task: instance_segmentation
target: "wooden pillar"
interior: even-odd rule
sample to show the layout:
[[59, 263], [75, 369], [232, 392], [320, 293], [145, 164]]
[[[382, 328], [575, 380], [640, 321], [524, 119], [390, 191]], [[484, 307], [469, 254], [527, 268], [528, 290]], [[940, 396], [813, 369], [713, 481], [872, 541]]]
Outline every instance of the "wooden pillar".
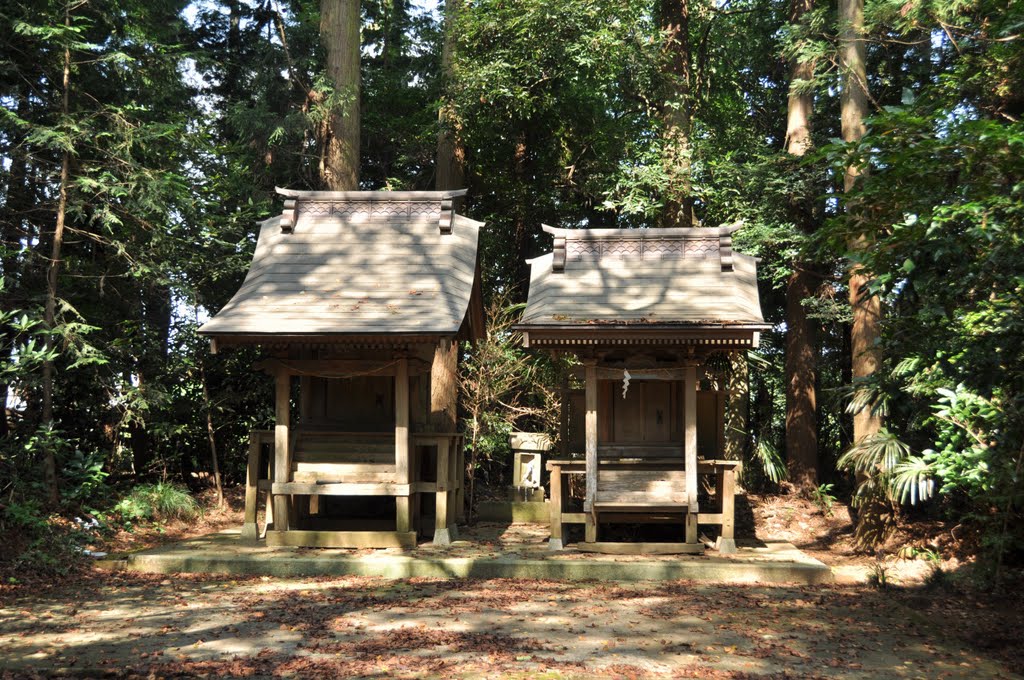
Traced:
[[[279, 370], [276, 374], [275, 405], [275, 416], [274, 483], [287, 483], [291, 481], [291, 465], [289, 445], [290, 435], [290, 394], [291, 376], [286, 370]], [[273, 497], [274, 531], [287, 531], [289, 527], [289, 499], [287, 495], [277, 494]]]
[[686, 543], [698, 543], [697, 515], [698, 511], [697, 494], [698, 482], [697, 459], [697, 423], [696, 410], [697, 393], [696, 366], [690, 365], [685, 368], [684, 395], [684, 457], [687, 505], [686, 528]]
[[463, 436], [459, 435], [455, 437], [456, 457], [456, 463], [455, 467], [456, 475], [453, 481], [456, 489], [454, 502], [455, 508], [455, 518], [457, 522], [461, 522], [465, 520], [465, 478], [466, 474], [465, 459], [465, 448]]
[[[397, 362], [395, 380], [395, 483], [402, 485], [410, 484], [409, 417], [409, 363], [407, 357], [400, 357]], [[407, 532], [411, 531], [411, 515], [410, 496], [396, 496], [396, 532]]]
[[598, 418], [597, 414], [598, 402], [598, 389], [596, 365], [596, 360], [591, 359], [584, 361], [585, 367], [585, 461], [586, 468], [584, 513], [586, 512], [585, 539], [588, 543], [596, 541], [597, 532], [596, 515], [593, 508], [596, 498], [598, 478]]
[[450, 446], [448, 438], [437, 437], [437, 445], [435, 510], [435, 523], [433, 543], [437, 545], [450, 545], [451, 541], [449, 526]]
[[737, 548], [734, 537], [735, 517], [735, 469], [733, 465], [727, 466], [718, 466], [716, 480], [716, 493], [720, 499], [721, 515], [722, 519], [720, 536], [715, 547], [723, 554], [733, 554], [737, 552]]
[[571, 406], [568, 377], [563, 379], [560, 394], [559, 444], [560, 456], [565, 459], [569, 454], [569, 411]]
[[448, 441], [449, 451], [449, 464], [447, 498], [447, 519], [451, 540], [457, 540], [458, 536], [458, 530], [455, 512], [455, 506], [458, 466], [458, 459], [456, 450], [454, 448], [457, 443], [455, 437], [449, 437]]
[[256, 432], [251, 432], [250, 437], [248, 453], [244, 517], [241, 538], [247, 540], [256, 540], [259, 534], [257, 524], [257, 512], [260, 446], [259, 437]]
[[552, 465], [550, 477], [550, 492], [551, 496], [549, 501], [550, 517], [549, 523], [550, 529], [549, 550], [560, 550], [564, 549], [562, 525], [562, 477], [560, 465]]

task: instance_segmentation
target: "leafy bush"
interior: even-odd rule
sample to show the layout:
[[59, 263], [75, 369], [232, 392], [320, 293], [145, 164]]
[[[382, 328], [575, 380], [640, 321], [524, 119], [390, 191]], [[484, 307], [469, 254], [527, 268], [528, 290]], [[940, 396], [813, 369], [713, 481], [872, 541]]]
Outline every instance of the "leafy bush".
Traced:
[[189, 520], [197, 518], [201, 513], [199, 505], [185, 489], [177, 485], [165, 482], [160, 482], [153, 484], [147, 484], [136, 487], [115, 506], [113, 510], [127, 520], [146, 521]]
[[810, 497], [812, 501], [826, 517], [831, 517], [834, 513], [833, 507], [837, 499], [833, 493], [834, 485], [830, 483], [823, 483], [810, 491]]
[[6, 547], [0, 554], [0, 574], [7, 583], [19, 582], [26, 577], [33, 579], [46, 579], [70, 574], [86, 562], [85, 556], [80, 547], [82, 532], [69, 522], [57, 516], [48, 516], [39, 501], [35, 499], [25, 499], [0, 505], [0, 538]]

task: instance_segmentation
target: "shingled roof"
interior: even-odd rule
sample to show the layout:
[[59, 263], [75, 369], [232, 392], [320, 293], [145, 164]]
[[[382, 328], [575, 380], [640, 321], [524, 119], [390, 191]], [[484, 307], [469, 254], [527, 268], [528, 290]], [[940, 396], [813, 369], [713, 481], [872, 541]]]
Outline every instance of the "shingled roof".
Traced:
[[478, 231], [482, 224], [454, 213], [453, 203], [466, 190], [442, 192], [309, 192], [277, 189], [286, 199], [283, 214], [262, 222], [252, 264], [241, 287], [228, 303], [198, 331], [202, 334], [227, 340], [244, 337], [253, 343], [279, 336], [376, 336], [409, 335], [454, 336], [461, 330], [476, 284]]
[[717, 328], [754, 333], [767, 328], [759, 304], [755, 258], [732, 252], [731, 239], [738, 225], [717, 228], [629, 229], [561, 229], [544, 226], [544, 230], [554, 236], [554, 252], [531, 260], [531, 278], [528, 302], [519, 327], [525, 331], [587, 328], [594, 332], [625, 327], [672, 330]]

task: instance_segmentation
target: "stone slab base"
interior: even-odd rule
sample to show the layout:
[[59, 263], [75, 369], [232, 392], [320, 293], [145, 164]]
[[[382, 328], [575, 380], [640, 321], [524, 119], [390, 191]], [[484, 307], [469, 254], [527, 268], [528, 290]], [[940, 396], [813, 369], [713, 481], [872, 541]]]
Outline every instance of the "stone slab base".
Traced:
[[[339, 549], [303, 550], [287, 547], [277, 548], [243, 542], [236, 532], [232, 535], [218, 534], [99, 562], [100, 568], [161, 573], [208, 573], [289, 577], [358, 575], [397, 579], [417, 577], [442, 578], [500, 578], [635, 581], [652, 580], [688, 580], [729, 583], [804, 584], [827, 584], [833, 581], [832, 571], [825, 565], [803, 554], [788, 544], [774, 544], [762, 549], [741, 547], [739, 555], [731, 558], [686, 555], [648, 559], [603, 555], [585, 555], [571, 550], [556, 554], [546, 552], [547, 545], [537, 547], [550, 558], [527, 557], [511, 552], [496, 556], [484, 550], [473, 556], [447, 557], [437, 550], [427, 551], [421, 546], [410, 553], [385, 549], [366, 556]], [[457, 546], [464, 551], [468, 548], [460, 541]]]

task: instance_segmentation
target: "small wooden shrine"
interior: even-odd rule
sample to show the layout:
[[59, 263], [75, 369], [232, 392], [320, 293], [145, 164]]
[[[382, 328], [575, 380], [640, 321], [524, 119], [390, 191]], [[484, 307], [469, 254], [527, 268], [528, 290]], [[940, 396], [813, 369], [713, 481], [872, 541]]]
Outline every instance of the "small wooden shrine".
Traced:
[[[758, 346], [759, 332], [768, 329], [759, 307], [755, 258], [732, 252], [731, 239], [738, 226], [680, 229], [560, 229], [544, 226], [554, 238], [553, 252], [532, 260], [529, 298], [519, 327], [527, 347], [579, 357], [583, 390], [565, 392], [560, 458], [547, 462], [551, 475], [551, 547], [562, 548], [562, 523], [583, 522], [586, 539], [578, 548], [603, 552], [701, 552], [697, 523], [720, 524], [719, 550], [735, 551], [733, 531], [733, 484], [738, 461], [724, 460], [724, 396], [707, 369], [711, 359]], [[680, 541], [628, 544], [598, 540], [609, 525], [675, 521], [684, 527]], [[565, 511], [566, 476], [585, 474], [583, 513]], [[714, 509], [700, 507], [699, 489], [714, 487]]]
[[259, 492], [268, 492], [267, 544], [334, 547], [409, 547], [432, 525], [435, 544], [449, 543], [462, 512], [464, 467], [456, 420], [458, 342], [482, 338], [484, 321], [477, 254], [480, 224], [456, 213], [454, 204], [466, 192], [313, 192], [277, 190], [285, 199], [283, 213], [262, 222], [250, 270], [237, 294], [198, 332], [210, 338], [213, 351], [240, 345], [259, 345], [267, 357], [256, 366], [275, 377], [275, 431], [252, 435], [243, 537], [257, 538], [256, 509]]

